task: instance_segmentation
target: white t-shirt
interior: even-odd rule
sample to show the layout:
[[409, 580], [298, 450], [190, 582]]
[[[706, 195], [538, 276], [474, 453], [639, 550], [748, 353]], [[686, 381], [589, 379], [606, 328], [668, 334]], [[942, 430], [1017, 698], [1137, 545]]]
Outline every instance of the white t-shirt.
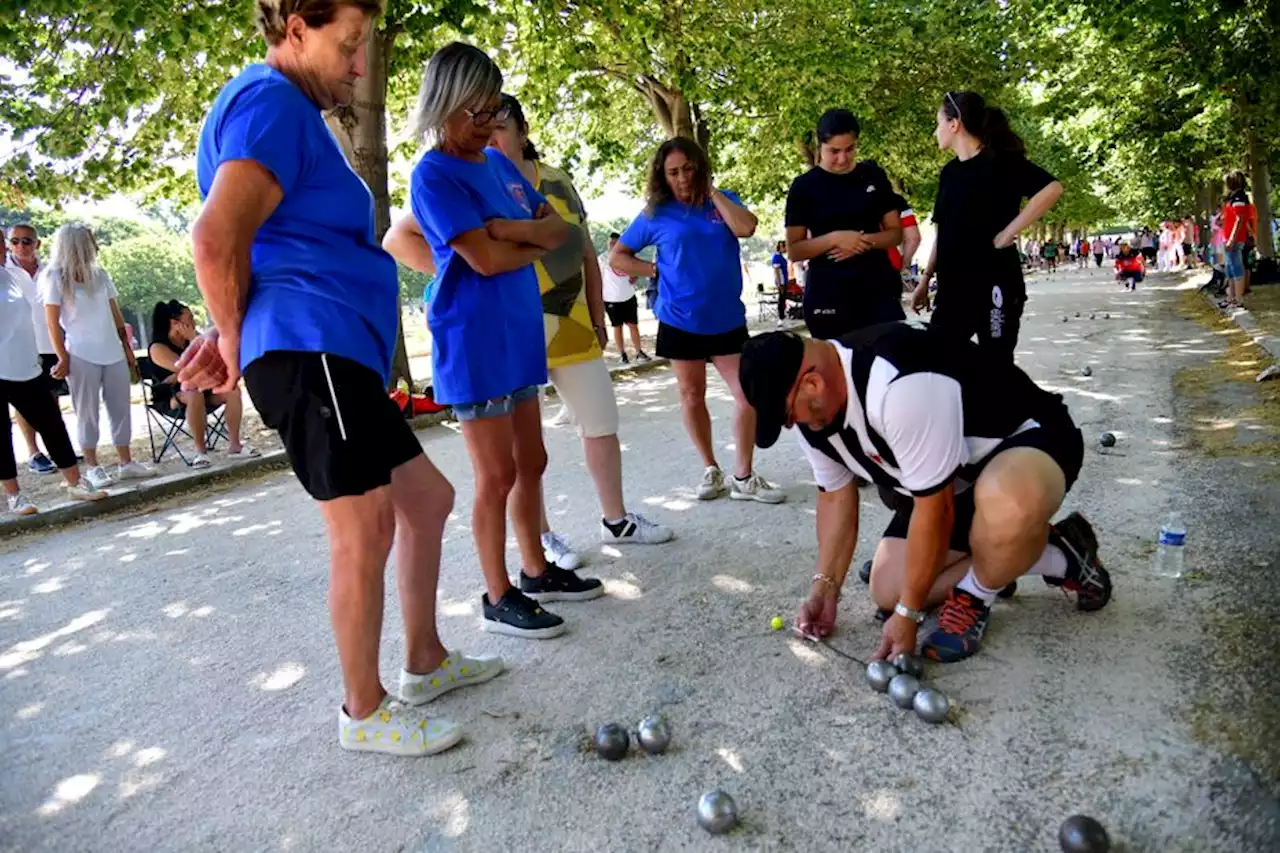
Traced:
[[106, 272], [97, 267], [93, 288], [88, 292], [77, 286], [73, 304], [63, 304], [59, 271], [47, 268], [41, 272], [38, 282], [44, 304], [61, 306], [60, 324], [65, 333], [68, 352], [78, 358], [97, 365], [112, 365], [124, 359], [125, 355], [110, 307], [110, 301], [118, 296], [115, 286]]
[[[30, 305], [17, 280], [7, 269], [0, 267], [0, 380], [24, 383], [42, 374], [31, 319]], [[0, 416], [9, 417], [6, 410]]]
[[626, 302], [635, 296], [635, 290], [627, 276], [615, 273], [609, 265], [606, 257], [599, 257], [599, 263], [602, 280], [602, 297], [605, 302], [614, 303]]
[[39, 294], [39, 288], [36, 281], [43, 267], [38, 265], [36, 276], [32, 276], [10, 255], [5, 265], [7, 269], [20, 286], [31, 307], [31, 315], [38, 352], [42, 354], [54, 354], [54, 350], [49, 334], [43, 304]]

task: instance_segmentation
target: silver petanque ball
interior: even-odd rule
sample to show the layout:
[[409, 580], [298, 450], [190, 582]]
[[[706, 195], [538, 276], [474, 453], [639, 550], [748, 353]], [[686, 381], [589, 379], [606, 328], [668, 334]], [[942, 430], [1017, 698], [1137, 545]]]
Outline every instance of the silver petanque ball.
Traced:
[[1090, 366], [1085, 366], [1081, 372], [1084, 377], [1092, 377], [1092, 370]]
[[1110, 849], [1110, 839], [1105, 829], [1096, 819], [1083, 815], [1073, 815], [1064, 821], [1059, 830], [1059, 842], [1064, 853], [1107, 853]]
[[924, 674], [924, 666], [923, 662], [920, 658], [905, 652], [902, 652], [893, 659], [893, 666], [898, 670], [903, 673], [919, 678]]
[[1114, 434], [1110, 432], [1103, 432], [1099, 438], [1100, 445], [1105, 448], [1110, 448], [1116, 446], [1117, 440]]
[[671, 739], [670, 730], [664, 718], [656, 715], [644, 718], [638, 725], [636, 735], [638, 743], [645, 752], [652, 755], [662, 754], [668, 749]]
[[866, 671], [867, 682], [872, 689], [880, 693], [885, 693], [888, 689], [890, 683], [895, 676], [899, 674], [897, 669], [887, 661], [879, 660], [868, 664]]
[[935, 724], [944, 722], [947, 718], [949, 711], [949, 701], [945, 695], [939, 691], [933, 689], [925, 688], [916, 693], [913, 700], [914, 710], [919, 717], [926, 722]]
[[729, 794], [718, 790], [705, 793], [699, 800], [697, 806], [697, 819], [700, 826], [710, 833], [718, 835], [727, 832], [737, 825], [738, 819], [737, 807], [733, 799]]
[[615, 723], [608, 723], [600, 726], [595, 734], [594, 745], [597, 752], [602, 758], [611, 761], [621, 760], [627, 753], [629, 746], [629, 736], [625, 728]]
[[888, 689], [888, 694], [891, 699], [899, 708], [908, 709], [912, 707], [914, 698], [920, 688], [920, 683], [916, 677], [905, 674], [901, 674], [894, 677], [890, 682]]

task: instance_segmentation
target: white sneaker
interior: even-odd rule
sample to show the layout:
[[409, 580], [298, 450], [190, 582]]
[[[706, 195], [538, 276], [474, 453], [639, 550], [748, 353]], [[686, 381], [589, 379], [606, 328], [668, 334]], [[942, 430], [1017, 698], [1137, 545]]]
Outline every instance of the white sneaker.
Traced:
[[769, 483], [761, 475], [753, 471], [745, 481], [740, 481], [735, 477], [731, 478], [731, 499], [738, 500], [751, 500], [768, 504], [779, 504], [786, 500], [785, 492]]
[[12, 514], [22, 516], [34, 515], [38, 512], [38, 508], [26, 497], [24, 493], [20, 492], [7, 496], [8, 511]]
[[559, 411], [546, 424], [557, 427], [573, 425], [575, 420], [571, 410], [567, 405], [562, 405]]
[[726, 490], [723, 473], [717, 466], [710, 466], [705, 469], [703, 477], [697, 489], [697, 497], [701, 500], [713, 500], [723, 495]]
[[131, 461], [127, 463], [122, 463], [118, 466], [117, 475], [117, 479], [120, 481], [142, 479], [153, 477], [155, 473], [152, 469], [135, 461]]
[[437, 669], [427, 674], [415, 674], [401, 669], [399, 693], [403, 702], [413, 706], [426, 704], [455, 689], [488, 681], [500, 674], [505, 668], [501, 658], [496, 656], [470, 657], [461, 654], [449, 653]]
[[195, 469], [200, 469], [210, 467], [211, 461], [206, 453], [197, 452], [191, 459], [188, 466]]
[[339, 741], [342, 748], [355, 751], [377, 752], [405, 756], [423, 756], [439, 753], [455, 745], [462, 739], [463, 733], [459, 725], [446, 719], [427, 717], [419, 711], [387, 695], [374, 713], [363, 719], [352, 719], [341, 706], [339, 716]]
[[88, 482], [90, 486], [93, 490], [101, 490], [113, 485], [115, 481], [108, 475], [103, 467], [99, 465], [90, 467], [84, 472], [83, 480]]
[[623, 525], [620, 531], [616, 533], [602, 520], [601, 527], [601, 541], [608, 544], [659, 544], [668, 542], [675, 536], [671, 529], [651, 521], [639, 514], [629, 512], [623, 518]]
[[247, 444], [242, 444], [240, 450], [235, 452], [229, 451], [226, 454], [227, 458], [235, 460], [259, 457], [261, 455], [260, 451]]
[[108, 496], [107, 492], [88, 486], [82, 477], [82, 480], [74, 485], [65, 485], [65, 490], [67, 495], [70, 500], [83, 502], [96, 501], [104, 499]]
[[555, 564], [558, 568], [571, 571], [580, 568], [584, 563], [578, 554], [574, 552], [567, 542], [557, 534], [552, 531], [541, 535], [541, 542], [544, 549], [544, 556], [547, 561]]

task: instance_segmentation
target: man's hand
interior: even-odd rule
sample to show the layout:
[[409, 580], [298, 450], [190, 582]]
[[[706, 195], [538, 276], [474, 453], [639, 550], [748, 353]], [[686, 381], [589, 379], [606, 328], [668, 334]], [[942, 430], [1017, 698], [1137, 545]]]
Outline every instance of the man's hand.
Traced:
[[198, 337], [191, 342], [177, 362], [178, 378], [184, 391], [202, 391], [211, 390], [217, 393], [228, 393], [235, 389], [240, 377], [239, 366], [239, 352], [240, 344], [238, 336], [223, 336], [215, 329]]
[[993, 240], [993, 244], [996, 249], [1002, 249], [1013, 245], [1016, 237], [1016, 233], [1011, 233], [1006, 229], [998, 233]]
[[57, 380], [63, 380], [68, 376], [70, 367], [69, 356], [65, 354], [60, 354], [58, 358], [57, 362], [51, 371], [51, 376]]
[[911, 305], [914, 313], [918, 314], [923, 310], [929, 310], [930, 306], [929, 287], [929, 279], [922, 279], [912, 292]]
[[814, 591], [808, 600], [802, 603], [795, 624], [795, 630], [806, 639], [819, 640], [833, 633], [837, 609], [837, 598], [822, 591]]
[[608, 340], [608, 333], [603, 321], [598, 323], [594, 323], [593, 327], [596, 334], [599, 345], [603, 349], [607, 348]]
[[872, 657], [873, 660], [890, 660], [900, 653], [915, 654], [918, 628], [917, 624], [910, 619], [894, 613], [885, 623], [882, 633], [882, 641], [876, 652]]

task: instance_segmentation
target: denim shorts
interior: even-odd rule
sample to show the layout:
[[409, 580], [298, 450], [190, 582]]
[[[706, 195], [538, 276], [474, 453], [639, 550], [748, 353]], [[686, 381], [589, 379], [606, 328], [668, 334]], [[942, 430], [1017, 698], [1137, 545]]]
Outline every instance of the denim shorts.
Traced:
[[535, 385], [528, 385], [517, 389], [509, 394], [486, 401], [476, 403], [452, 404], [452, 408], [459, 421], [469, 421], [500, 417], [512, 414], [517, 404], [523, 401], [534, 398], [539, 394], [539, 387]]
[[1244, 275], [1243, 253], [1244, 243], [1234, 243], [1225, 247], [1226, 278], [1233, 280], [1243, 279]]

